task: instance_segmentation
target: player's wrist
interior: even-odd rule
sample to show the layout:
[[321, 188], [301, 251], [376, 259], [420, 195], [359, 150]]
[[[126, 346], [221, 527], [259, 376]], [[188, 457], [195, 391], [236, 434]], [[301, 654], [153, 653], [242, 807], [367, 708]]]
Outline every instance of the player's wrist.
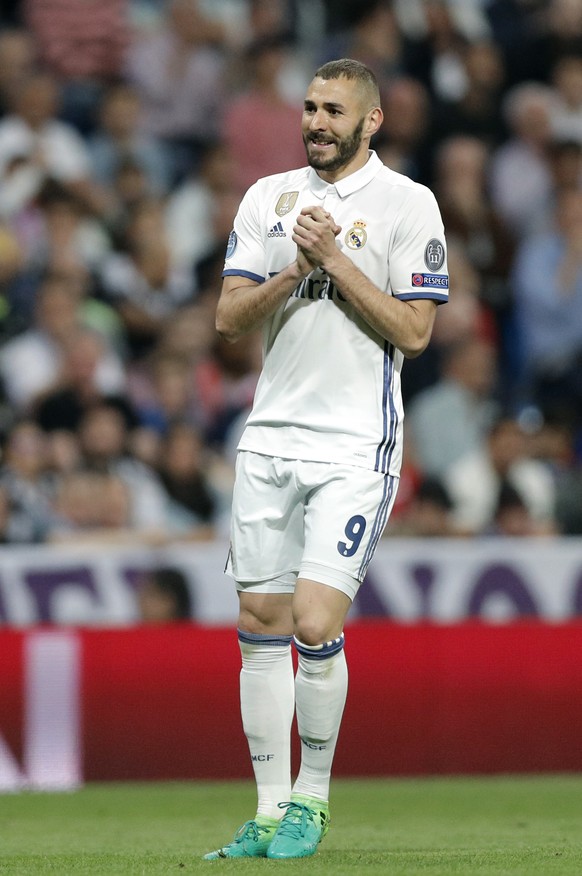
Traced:
[[297, 259], [295, 262], [291, 263], [286, 270], [290, 280], [291, 280], [296, 284], [302, 281], [313, 269], [310, 265], [306, 264], [302, 266]]
[[332, 279], [341, 269], [343, 263], [351, 261], [343, 254], [339, 248], [335, 247], [333, 252], [322, 262], [321, 269]]

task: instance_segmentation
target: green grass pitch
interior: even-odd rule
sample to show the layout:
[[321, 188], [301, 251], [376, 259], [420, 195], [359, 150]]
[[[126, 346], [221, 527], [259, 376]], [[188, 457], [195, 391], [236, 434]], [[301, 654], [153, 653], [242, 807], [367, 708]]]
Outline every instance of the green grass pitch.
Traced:
[[282, 872], [309, 876], [355, 874], [446, 876], [453, 874], [521, 874], [525, 876], [582, 874], [582, 776], [559, 776], [423, 779], [335, 780], [332, 787], [332, 827], [315, 857], [296, 861], [271, 861], [264, 859], [204, 862], [200, 856], [230, 839], [236, 827], [254, 814], [255, 792], [251, 782], [208, 783], [94, 784], [75, 792], [58, 794], [28, 793], [0, 796], [0, 874], [60, 874], [103, 874], [107, 876], [236, 872], [246, 874]]

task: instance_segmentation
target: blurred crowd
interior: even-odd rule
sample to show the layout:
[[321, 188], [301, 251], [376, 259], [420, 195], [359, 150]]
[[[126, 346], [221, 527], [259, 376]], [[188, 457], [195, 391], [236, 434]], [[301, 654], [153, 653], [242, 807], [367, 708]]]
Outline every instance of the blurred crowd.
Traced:
[[305, 165], [299, 122], [304, 91], [317, 65], [336, 57], [353, 56], [374, 68], [381, 87], [385, 120], [373, 146], [387, 165], [432, 188], [441, 206], [449, 247], [451, 303], [440, 309], [428, 352], [405, 364], [406, 459], [388, 536], [530, 536], [582, 534], [582, 2], [574, 0], [308, 0], [3, 0], [0, 20], [0, 540], [3, 544], [142, 541], [152, 544], [217, 538], [227, 532], [236, 443], [253, 396], [262, 354], [258, 335], [227, 346], [213, 330], [226, 242], [241, 195], [258, 177]]

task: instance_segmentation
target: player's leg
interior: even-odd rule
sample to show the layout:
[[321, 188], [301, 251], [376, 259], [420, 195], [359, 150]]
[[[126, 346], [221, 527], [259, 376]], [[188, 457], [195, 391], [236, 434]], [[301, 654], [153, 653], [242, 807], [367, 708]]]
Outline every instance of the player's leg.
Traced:
[[279, 803], [290, 796], [290, 739], [294, 708], [294, 675], [291, 650], [292, 629], [291, 594], [266, 594], [242, 592], [240, 596], [240, 610], [238, 634], [242, 660], [240, 679], [241, 714], [256, 781], [258, 798], [257, 815], [280, 819]]
[[294, 683], [291, 644], [293, 625], [291, 605], [296, 576], [291, 570], [298, 567], [298, 558], [291, 553], [300, 542], [301, 514], [294, 511], [295, 501], [290, 490], [284, 487], [292, 481], [285, 476], [284, 467], [268, 458], [243, 453], [242, 464], [237, 466], [238, 489], [233, 506], [232, 555], [230, 559], [230, 571], [236, 579], [240, 602], [238, 633], [242, 662], [240, 677], [240, 701], [242, 718], [257, 786], [258, 803], [256, 816], [240, 829], [233, 842], [210, 854], [206, 858], [264, 856], [282, 813], [278, 806], [281, 801], [289, 799], [291, 783], [290, 764], [290, 738], [294, 707]]
[[295, 626], [294, 644], [298, 655], [298, 666], [295, 681], [297, 723], [301, 744], [301, 765], [283, 820], [268, 851], [270, 858], [302, 857], [313, 854], [329, 827], [329, 788], [332, 764], [347, 693], [348, 673], [343, 647], [343, 624], [352, 601], [345, 593], [321, 583], [299, 578], [293, 602]]
[[280, 801], [289, 799], [291, 782], [290, 741], [291, 728], [294, 712], [294, 681], [291, 649], [292, 629], [291, 594], [255, 593], [243, 591], [239, 593], [240, 603], [238, 636], [242, 662], [240, 677], [240, 695], [241, 715], [255, 777], [258, 798], [256, 815], [239, 829], [232, 842], [217, 850], [206, 855], [206, 859], [241, 857], [264, 857], [281, 818]]
[[297, 857], [313, 854], [329, 823], [328, 801], [331, 770], [347, 692], [347, 669], [344, 652], [343, 624], [351, 603], [357, 592], [389, 515], [396, 493], [396, 479], [348, 466], [323, 466], [313, 472], [313, 486], [305, 512], [305, 549], [293, 602], [295, 644], [298, 654], [298, 669], [296, 679], [296, 712], [301, 743], [301, 767], [292, 792], [291, 804], [268, 851], [268, 857]]
[[297, 720], [301, 744], [301, 765], [293, 792], [328, 801], [332, 763], [347, 693], [348, 675], [344, 649], [344, 620], [351, 604], [349, 597], [344, 593], [321, 583], [300, 579], [297, 584], [294, 602], [295, 630], [294, 644], [298, 655], [298, 665], [295, 683]]

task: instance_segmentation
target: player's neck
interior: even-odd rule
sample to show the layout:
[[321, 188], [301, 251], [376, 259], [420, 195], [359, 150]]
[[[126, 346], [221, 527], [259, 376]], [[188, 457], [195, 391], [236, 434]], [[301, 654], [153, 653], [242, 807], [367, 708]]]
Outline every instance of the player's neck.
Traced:
[[360, 152], [346, 165], [333, 171], [318, 170], [316, 171], [319, 177], [329, 184], [333, 184], [342, 179], [353, 174], [365, 166], [369, 159], [370, 155], [368, 144], [361, 152]]

